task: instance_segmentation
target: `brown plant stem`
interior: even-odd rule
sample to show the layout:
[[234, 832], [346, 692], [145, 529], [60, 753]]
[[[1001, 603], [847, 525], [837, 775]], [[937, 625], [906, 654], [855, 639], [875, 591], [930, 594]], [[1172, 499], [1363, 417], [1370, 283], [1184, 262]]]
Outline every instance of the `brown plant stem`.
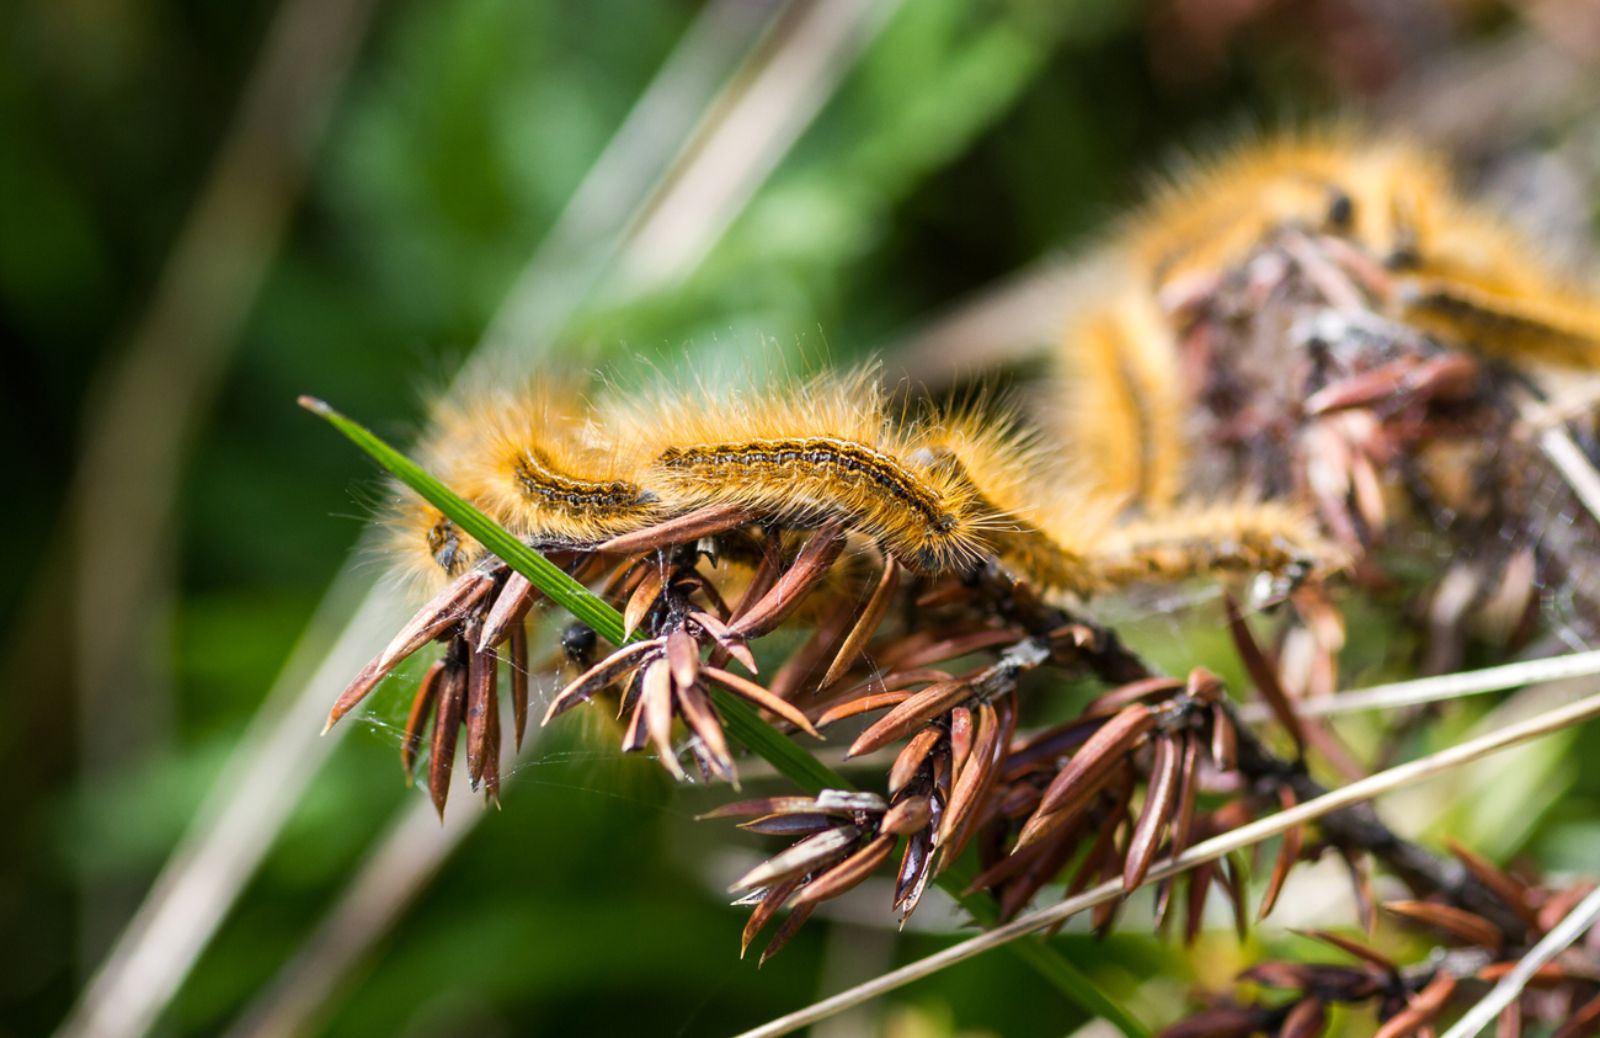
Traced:
[[[1342, 851], [1368, 853], [1388, 867], [1418, 898], [1441, 897], [1457, 906], [1479, 914], [1512, 935], [1524, 930], [1514, 911], [1456, 860], [1443, 858], [1393, 832], [1369, 803], [1361, 803], [1324, 816], [1317, 823], [1328, 842]], [[1121, 642], [1114, 632], [1039, 601], [1027, 587], [992, 565], [977, 573], [975, 583], [1001, 613], [1037, 637], [1073, 627], [1082, 633], [1067, 663], [1076, 662], [1107, 683], [1122, 684], [1157, 676], [1159, 672]], [[1309, 774], [1301, 762], [1289, 761], [1273, 753], [1260, 738], [1240, 721], [1232, 705], [1224, 705], [1237, 733], [1237, 765], [1255, 796], [1276, 807], [1279, 789], [1289, 787], [1301, 803], [1323, 796], [1329, 791]]]
[[[1507, 934], [1521, 934], [1525, 928], [1514, 911], [1456, 860], [1439, 856], [1390, 830], [1371, 803], [1360, 803], [1323, 817], [1318, 824], [1327, 841], [1344, 852], [1366, 852], [1385, 864], [1418, 898], [1439, 897], [1488, 919]], [[1325, 795], [1329, 791], [1308, 774], [1303, 765], [1274, 755], [1254, 732], [1240, 724], [1231, 705], [1225, 707], [1236, 722], [1239, 768], [1255, 794], [1276, 804], [1277, 790], [1287, 785], [1302, 802]]]

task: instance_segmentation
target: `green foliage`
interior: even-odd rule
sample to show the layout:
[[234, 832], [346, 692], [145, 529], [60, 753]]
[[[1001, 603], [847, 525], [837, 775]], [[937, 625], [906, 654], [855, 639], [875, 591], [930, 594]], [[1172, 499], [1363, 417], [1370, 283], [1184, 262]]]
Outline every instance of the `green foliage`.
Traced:
[[[218, 391], [181, 457], [175, 516], [162, 586], [150, 588], [153, 675], [129, 660], [127, 696], [146, 696], [146, 731], [121, 733], [127, 756], [113, 766], [80, 757], [71, 635], [96, 616], [70, 609], [78, 585], [65, 510], [80, 431], [182, 228], [278, 4], [66, 4], [25, 0], [0, 12], [0, 334], [6, 341], [0, 432], [8, 446], [7, 566], [0, 569], [7, 723], [0, 730], [0, 932], [24, 936], [0, 951], [0, 1032], [50, 1033], [223, 768], [323, 593], [353, 550], [364, 575], [382, 565], [358, 540], [376, 495], [370, 468], [289, 404], [306, 388], [383, 422], [385, 438], [403, 438], [482, 333], [511, 282], [702, 5], [614, 0], [570, 4], [473, 0], [382, 5], [320, 146], [305, 150], [310, 179]], [[644, 364], [697, 373], [731, 361], [802, 367], [865, 356], [958, 298], [1092, 233], [1138, 191], [1139, 171], [1240, 113], [1312, 107], [1331, 89], [1300, 61], [1318, 42], [1267, 31], [1241, 38], [1217, 65], [1168, 79], [1156, 59], [1170, 5], [1034, 0], [906, 1], [708, 258], [679, 283], [638, 292], [617, 281], [600, 286], [557, 339], [525, 346], [628, 376]], [[740, 918], [697, 865], [726, 846], [644, 760], [624, 759], [569, 727], [522, 766], [504, 808], [477, 830], [328, 1010], [322, 1033], [348, 1035], [617, 1032], [648, 1018], [668, 1033], [730, 1033], [832, 990], [830, 946], [861, 931], [813, 923], [764, 971], [735, 959]], [[376, 691], [371, 713], [341, 740], [161, 1025], [170, 1034], [220, 1034], [303, 942], [390, 816], [419, 802], [394, 763], [404, 673]], [[886, 1011], [1022, 1037], [1070, 1034], [1083, 1015], [1006, 957], [990, 956], [912, 988]], [[1509, 855], [1526, 851], [1558, 868], [1592, 863], [1600, 829], [1600, 764], [1592, 754], [1555, 762], [1552, 741], [1519, 788], [1538, 810], [1519, 815], [1496, 801]], [[1150, 978], [1131, 1005], [1170, 1013], [1185, 979], [1157, 943], [1132, 933], [1100, 945], [1070, 932], [1050, 946], [1120, 1000]], [[1137, 630], [1141, 644], [1178, 670], [1191, 651], [1230, 659], [1221, 627], [1185, 633], [1158, 615]], [[1350, 673], [1357, 681], [1407, 659], [1380, 617], [1352, 624]], [[894, 932], [874, 927], [895, 962], [933, 950], [947, 935]], [[1339, 730], [1363, 745], [1373, 733], [1357, 718]]]

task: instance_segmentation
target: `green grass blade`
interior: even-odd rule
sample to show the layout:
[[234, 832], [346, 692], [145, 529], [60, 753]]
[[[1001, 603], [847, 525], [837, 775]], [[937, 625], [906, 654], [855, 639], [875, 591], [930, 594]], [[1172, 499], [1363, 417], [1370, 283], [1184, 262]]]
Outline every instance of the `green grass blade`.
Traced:
[[[363, 426], [314, 397], [300, 397], [301, 406], [329, 422], [379, 464], [554, 601], [605, 638], [618, 645], [625, 643], [623, 617], [612, 607], [416, 464]], [[762, 719], [754, 708], [735, 697], [714, 689], [717, 708], [729, 735], [812, 795], [824, 789], [854, 789], [853, 785]], [[1107, 1020], [1130, 1038], [1147, 1038], [1148, 1030], [1100, 990], [1088, 976], [1041, 940], [1020, 940], [1006, 947], [1083, 1010]], [[937, 878], [936, 883], [960, 903], [977, 921], [986, 926], [995, 923], [995, 907], [981, 897], [962, 895], [969, 878], [954, 868]]]
[[1030, 967], [1081, 1008], [1111, 1024], [1129, 1038], [1148, 1038], [1149, 1030], [1096, 985], [1093, 980], [1070, 961], [1039, 938], [1014, 941], [1007, 945], [1012, 954]]
[[619, 645], [625, 643], [623, 617], [537, 551], [524, 544], [436, 478], [360, 424], [338, 412], [322, 400], [302, 396], [299, 405], [325, 419], [383, 467], [444, 514], [460, 528], [519, 573], [535, 584], [544, 594], [608, 640]]
[[727, 733], [751, 752], [764, 759], [783, 775], [813, 795], [825, 789], [852, 790], [854, 785], [796, 745], [793, 741], [761, 718], [755, 708], [738, 698], [719, 689], [712, 689], [717, 709]]

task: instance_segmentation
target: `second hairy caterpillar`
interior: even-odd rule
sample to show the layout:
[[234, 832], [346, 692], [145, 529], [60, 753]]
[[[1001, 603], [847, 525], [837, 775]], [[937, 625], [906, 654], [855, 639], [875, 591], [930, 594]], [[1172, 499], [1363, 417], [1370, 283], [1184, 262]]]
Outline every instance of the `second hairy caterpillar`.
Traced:
[[1094, 561], [1098, 577], [1108, 585], [1148, 582], [1170, 583], [1219, 572], [1293, 574], [1297, 569], [1330, 572], [1343, 563], [1303, 511], [1281, 502], [1239, 502], [1209, 503], [1186, 502], [1151, 518], [1130, 521], [1109, 532], [1098, 544]]
[[980, 398], [968, 405], [937, 413], [917, 424], [913, 434], [920, 456], [932, 459], [953, 477], [969, 486], [979, 503], [998, 517], [984, 536], [990, 552], [1015, 573], [1040, 588], [1088, 596], [1101, 584], [1089, 560], [1097, 539], [1110, 519], [1116, 503], [1085, 484], [1081, 474], [1042, 439], [1021, 427], [1009, 409]]
[[1181, 383], [1178, 354], [1172, 331], [1152, 296], [1138, 285], [1127, 266], [1107, 264], [1101, 287], [1112, 295], [1103, 306], [1089, 306], [1063, 337], [1058, 357], [1063, 405], [1055, 422], [1065, 443], [1083, 468], [1078, 478], [1090, 491], [1122, 506], [1156, 511], [1171, 506], [1182, 493], [1187, 450], [1183, 420], [1188, 401]]
[[1538, 269], [1537, 259], [1530, 253], [1526, 260], [1491, 271], [1441, 263], [1424, 266], [1416, 275], [1399, 277], [1396, 296], [1399, 310], [1407, 322], [1430, 333], [1491, 355], [1573, 369], [1592, 371], [1600, 369], [1600, 293], [1580, 287], [1576, 279], [1549, 272], [1531, 278], [1524, 272]]
[[1338, 125], [1251, 140], [1193, 163], [1159, 192], [1124, 232], [1121, 245], [1155, 294], [1177, 285], [1180, 299], [1198, 283], [1234, 268], [1275, 235], [1287, 230], [1346, 239], [1397, 276], [1396, 308], [1401, 319], [1489, 356], [1588, 370], [1600, 369], [1600, 295], [1591, 277], [1556, 262], [1486, 203], [1460, 193], [1445, 159], [1401, 137]]

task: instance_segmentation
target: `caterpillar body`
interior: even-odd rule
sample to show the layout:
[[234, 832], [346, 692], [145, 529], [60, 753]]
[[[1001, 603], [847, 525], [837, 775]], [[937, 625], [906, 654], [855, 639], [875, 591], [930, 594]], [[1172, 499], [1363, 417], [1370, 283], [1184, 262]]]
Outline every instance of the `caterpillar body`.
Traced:
[[1230, 270], [1280, 230], [1295, 229], [1347, 239], [1396, 274], [1395, 309], [1401, 318], [1450, 341], [1490, 355], [1591, 371], [1600, 366], [1600, 296], [1589, 278], [1561, 270], [1503, 218], [1457, 191], [1448, 167], [1439, 158], [1404, 140], [1341, 126], [1256, 141], [1190, 164], [1156, 195], [1123, 235], [1122, 246], [1156, 291], [1183, 280]]
[[[915, 571], [960, 572], [991, 556], [1042, 589], [1086, 595], [1182, 569], [1168, 561], [1196, 536], [1167, 537], [1154, 527], [1136, 541], [1118, 535], [1115, 516], [1130, 494], [1106, 480], [1092, 481], [1097, 467], [1069, 465], [1038, 436], [1023, 430], [1005, 408], [981, 402], [912, 420], [893, 419], [870, 370], [788, 386], [679, 396], [663, 388], [610, 405], [590, 419], [565, 402], [581, 398], [570, 386], [488, 394], [441, 410], [428, 454], [443, 478], [510, 531], [539, 546], [582, 548], [704, 506], [740, 505], [781, 528], [802, 528], [837, 519], [851, 532], [853, 545], [832, 582], [841, 595], [859, 595], [872, 578], [863, 560], [873, 543]], [[404, 569], [428, 573], [434, 584], [479, 562], [483, 550], [430, 506], [415, 505], [398, 510], [392, 524]], [[1129, 422], [1142, 436], [1152, 425], [1173, 422], [1171, 403], [1142, 398]], [[1130, 395], [1154, 389], [1159, 365], [1154, 359], [1131, 379]], [[1175, 472], [1165, 470], [1152, 479], [1163, 499], [1177, 496]], [[734, 549], [727, 554], [736, 568], [760, 559]], [[1286, 563], [1262, 552], [1254, 557], [1270, 569]], [[1206, 553], [1196, 551], [1186, 569], [1203, 570]], [[1210, 552], [1218, 560], [1235, 557], [1227, 551]], [[1170, 452], [1155, 461], [1175, 465]]]
[[1242, 501], [1192, 505], [1170, 509], [1155, 517], [1127, 522], [1109, 532], [1097, 548], [1097, 571], [1108, 585], [1175, 582], [1220, 572], [1294, 574], [1297, 569], [1314, 569], [1327, 574], [1342, 563], [1303, 509], [1280, 502]]
[[[1023, 429], [1010, 410], [979, 399], [968, 405], [937, 413], [920, 423], [916, 434], [919, 450], [945, 468], [955, 478], [969, 486], [982, 506], [997, 517], [984, 536], [991, 554], [1039, 587], [1084, 595], [1098, 588], [1101, 582], [1094, 570], [1094, 542], [1111, 518], [1115, 507], [1097, 489], [1086, 487], [1071, 458], [1053, 450], [1039, 435]], [[1063, 492], [1070, 488], [1083, 491], [1074, 497]]]
[[1592, 369], [1600, 365], [1600, 308], [1587, 299], [1570, 300], [1551, 294], [1520, 298], [1467, 285], [1459, 281], [1433, 281], [1408, 285], [1402, 298], [1405, 319], [1413, 325], [1463, 343], [1488, 354], [1510, 356], [1558, 367]]
[[576, 387], [556, 381], [513, 392], [495, 392], [474, 398], [469, 407], [449, 410], [446, 422], [462, 424], [464, 442], [462, 472], [465, 490], [510, 531], [537, 542], [564, 544], [588, 544], [640, 528], [660, 516], [659, 501], [633, 479], [623, 454], [597, 435], [574, 403], [582, 397]]
[[680, 510], [718, 504], [740, 505], [784, 523], [812, 526], [828, 518], [840, 518], [914, 568], [940, 572], [969, 566], [988, 554], [985, 536], [999, 522], [971, 486], [918, 448], [913, 431], [892, 421], [870, 371], [844, 377], [823, 377], [792, 387], [715, 394], [701, 389], [692, 398], [661, 392], [625, 404], [605, 423], [636, 450], [640, 481], [669, 506]]
[[[1210, 342], [1229, 335], [1218, 319], [1201, 320], [1185, 308], [1214, 294], [1221, 279], [1245, 277], [1251, 258], [1291, 231], [1310, 237], [1289, 262], [1302, 263], [1312, 240], [1354, 246], [1330, 257], [1366, 263], [1342, 305], [1372, 306], [1451, 348], [1531, 367], [1600, 371], [1600, 294], [1583, 278], [1560, 270], [1491, 210], [1460, 195], [1444, 162], [1409, 142], [1343, 125], [1261, 139], [1188, 164], [1102, 250], [1096, 298], [1081, 300], [1055, 354], [1061, 380], [1061, 438], [1087, 466], [1085, 479], [1098, 493], [1120, 500], [1135, 514], [1158, 516], [1193, 487], [1200, 447], [1190, 443], [1196, 407], [1210, 409], [1213, 427], [1250, 417], [1240, 401], [1265, 387], [1258, 370], [1241, 371], [1256, 387], [1228, 384], [1230, 358], [1214, 356]], [[1270, 365], [1290, 375], [1300, 362], [1286, 342]], [[1285, 398], [1273, 407], [1293, 408], [1299, 403]]]
[[1482, 233], [1497, 240], [1482, 255], [1493, 257], [1492, 262], [1466, 263], [1441, 259], [1419, 262], [1397, 276], [1396, 302], [1399, 314], [1407, 322], [1447, 341], [1484, 354], [1531, 364], [1590, 371], [1600, 369], [1600, 292], [1583, 285], [1580, 279], [1556, 272], [1530, 249], [1519, 252], [1514, 234], [1497, 228]]

